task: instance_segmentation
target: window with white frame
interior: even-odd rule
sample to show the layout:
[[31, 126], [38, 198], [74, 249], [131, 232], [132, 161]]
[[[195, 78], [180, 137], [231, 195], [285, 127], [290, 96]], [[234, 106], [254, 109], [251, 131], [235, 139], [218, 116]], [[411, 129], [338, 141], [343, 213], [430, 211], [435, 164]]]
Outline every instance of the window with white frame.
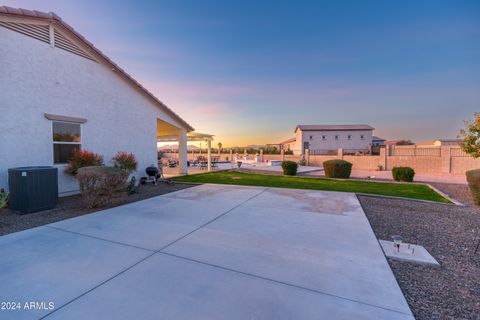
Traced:
[[339, 141], [337, 140], [339, 140], [339, 135], [335, 135], [335, 140]]
[[361, 140], [364, 140], [365, 139], [364, 135], [360, 135]]
[[52, 121], [52, 129], [53, 137], [52, 135], [53, 145], [53, 154], [54, 164], [62, 164], [67, 163], [73, 152], [81, 148], [81, 123], [75, 123], [56, 121]]
[[347, 138], [349, 140], [351, 140], [352, 136], [350, 135], [348, 135]]
[[313, 140], [313, 136], [310, 135], [309, 138], [311, 140]]
[[322, 135], [322, 140], [326, 140], [326, 135]]

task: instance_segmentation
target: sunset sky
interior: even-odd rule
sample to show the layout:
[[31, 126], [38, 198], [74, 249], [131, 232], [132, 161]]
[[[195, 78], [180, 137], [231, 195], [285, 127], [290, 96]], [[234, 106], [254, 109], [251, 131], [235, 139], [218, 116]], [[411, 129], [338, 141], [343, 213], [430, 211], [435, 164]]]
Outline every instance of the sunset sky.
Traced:
[[337, 124], [366, 123], [376, 128], [375, 134], [388, 139], [410, 139], [416, 141], [433, 138], [455, 138], [465, 119], [472, 118], [474, 111], [480, 111], [480, 1], [259, 1], [85, 1], [20, 1], [0, 1], [7, 6], [55, 12], [199, 131], [217, 135], [214, 144], [220, 141], [226, 146], [253, 144], [276, 143], [292, 136], [296, 124]]

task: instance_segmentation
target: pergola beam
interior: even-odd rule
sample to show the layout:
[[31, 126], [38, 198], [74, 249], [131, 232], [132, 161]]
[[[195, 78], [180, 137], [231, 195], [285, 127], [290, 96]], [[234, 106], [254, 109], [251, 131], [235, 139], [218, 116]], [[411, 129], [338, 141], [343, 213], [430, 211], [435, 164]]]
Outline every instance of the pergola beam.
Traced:
[[[191, 141], [195, 142], [196, 141], [200, 142], [203, 141], [207, 142], [207, 167], [208, 171], [211, 171], [211, 141], [213, 141], [213, 135], [195, 132], [188, 132], [182, 138], [182, 134], [178, 135], [165, 135], [157, 136], [157, 142], [179, 142], [179, 155], [180, 153], [180, 147], [183, 150], [187, 150], [187, 141]], [[182, 164], [180, 167], [181, 174], [183, 174], [187, 171], [182, 170], [184, 166], [186, 168], [186, 164]], [[186, 135], [186, 140], [185, 138]]]

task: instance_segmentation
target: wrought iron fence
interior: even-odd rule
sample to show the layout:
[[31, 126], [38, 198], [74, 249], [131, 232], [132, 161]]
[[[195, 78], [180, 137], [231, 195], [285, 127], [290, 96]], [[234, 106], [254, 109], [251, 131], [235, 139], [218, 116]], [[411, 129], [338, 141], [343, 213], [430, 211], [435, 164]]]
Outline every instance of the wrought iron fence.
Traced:
[[336, 155], [338, 154], [338, 150], [334, 150], [318, 149], [317, 150], [313, 149], [314, 150], [309, 150], [309, 154], [312, 155]]
[[370, 150], [366, 149], [343, 149], [343, 155], [354, 155], [358, 156], [367, 155], [371, 155], [371, 154]]
[[464, 151], [460, 148], [451, 148], [451, 156], [454, 157], [468, 157], [471, 155], [469, 155]]
[[441, 148], [439, 147], [414, 147], [410, 146], [406, 147], [393, 146], [391, 149], [390, 154], [392, 156], [431, 156], [440, 157], [441, 155]]

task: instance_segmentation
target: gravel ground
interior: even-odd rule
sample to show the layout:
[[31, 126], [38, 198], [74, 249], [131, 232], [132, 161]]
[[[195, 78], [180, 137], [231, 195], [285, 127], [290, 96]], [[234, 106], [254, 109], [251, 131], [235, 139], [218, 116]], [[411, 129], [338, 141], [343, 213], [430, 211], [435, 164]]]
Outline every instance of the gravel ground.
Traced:
[[[406, 242], [423, 245], [437, 260], [442, 267], [438, 268], [388, 259], [391, 267], [408, 302], [414, 314], [417, 319], [480, 319], [480, 251], [474, 254], [475, 245], [480, 239], [480, 208], [469, 206], [461, 206], [426, 203], [408, 200], [390, 199], [366, 196], [358, 196], [366, 214], [378, 239], [391, 240], [391, 236], [397, 234], [404, 236]], [[452, 191], [459, 187], [451, 186]]]
[[80, 195], [59, 198], [59, 204], [53, 209], [27, 214], [21, 215], [14, 211], [6, 208], [0, 209], [0, 235], [2, 235], [27, 229], [82, 215], [132, 202], [141, 200], [167, 193], [187, 188], [194, 185], [177, 183], [168, 185], [160, 182], [157, 186], [151, 184], [139, 186], [139, 193], [130, 196], [124, 193], [114, 195], [108, 206], [92, 209], [85, 209]]
[[468, 185], [464, 184], [457, 184], [437, 183], [428, 183], [444, 193], [450, 197], [460, 202], [465, 205], [474, 206], [474, 203]]

